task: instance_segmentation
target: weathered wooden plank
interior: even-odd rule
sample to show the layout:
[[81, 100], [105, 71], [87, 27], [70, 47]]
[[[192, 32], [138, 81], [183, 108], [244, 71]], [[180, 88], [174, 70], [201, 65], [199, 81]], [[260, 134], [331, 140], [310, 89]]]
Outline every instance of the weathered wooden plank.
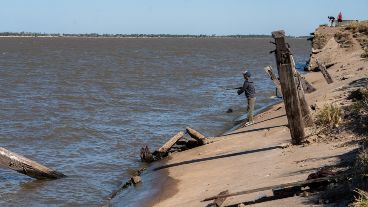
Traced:
[[333, 82], [333, 80], [327, 70], [325, 64], [321, 63], [317, 58], [317, 64], [320, 70], [323, 75], [323, 76], [328, 84], [334, 83]]
[[297, 74], [297, 75], [301, 77], [301, 80], [300, 78], [302, 85], [303, 89], [305, 93], [311, 93], [317, 90], [314, 86], [309, 83], [303, 76], [302, 77], [298, 71]]
[[270, 66], [266, 66], [264, 69], [267, 74], [268, 74], [270, 78], [273, 82], [277, 88], [280, 93], [281, 93], [281, 87], [280, 82], [274, 73], [273, 74], [272, 67]]
[[305, 135], [304, 130], [304, 123], [300, 105], [299, 97], [294, 78], [291, 66], [291, 64], [280, 64], [280, 81], [282, 88], [283, 98], [286, 112], [288, 120], [288, 123], [292, 139], [292, 144], [301, 144], [304, 140]]
[[301, 79], [302, 79], [301, 75], [296, 77], [297, 81], [297, 88], [299, 101], [302, 114], [303, 117], [302, 118], [305, 125], [305, 126], [310, 127], [314, 125], [314, 123], [312, 115], [311, 116], [310, 108], [305, 97], [303, 89]]
[[287, 47], [286, 46], [284, 36], [285, 38], [285, 32], [282, 30], [278, 31], [276, 31], [272, 32], [272, 36], [275, 40], [276, 50], [275, 52], [276, 62], [278, 73], [280, 73], [279, 70], [280, 61], [283, 59], [282, 54], [282, 53], [277, 51], [277, 50], [282, 51], [288, 51]]
[[[221, 197], [214, 199], [214, 201], [206, 206], [207, 207], [221, 207], [225, 201], [227, 197]], [[224, 196], [229, 194], [229, 190], [226, 190], [221, 192], [217, 195], [220, 196]]]
[[189, 135], [194, 139], [196, 140], [202, 145], [208, 144], [210, 142], [209, 139], [208, 139], [203, 135], [197, 131], [189, 127], [187, 127], [186, 130]]
[[206, 198], [201, 202], [203, 202], [217, 199], [222, 198], [232, 197], [235, 196], [248, 194], [258, 192], [275, 189], [287, 188], [292, 187], [304, 187], [317, 184], [326, 182], [327, 183], [335, 182], [339, 180], [344, 178], [347, 174], [342, 174], [340, 175], [327, 177], [312, 179], [303, 181], [299, 181], [282, 184], [275, 185], [263, 187], [252, 189], [226, 194], [228, 195], [218, 195]]
[[275, 39], [276, 47], [276, 60], [278, 68], [280, 81], [283, 97], [286, 113], [288, 120], [288, 124], [290, 131], [292, 139], [292, 144], [302, 144], [305, 138], [304, 127], [304, 123], [297, 89], [294, 76], [294, 72], [291, 63], [290, 52], [288, 48], [286, 47], [284, 37], [284, 31], [277, 31], [272, 33], [272, 35]]
[[293, 57], [294, 56], [290, 54], [291, 61], [294, 71], [295, 71], [295, 75], [301, 77], [299, 78], [302, 84], [302, 87], [305, 93], [311, 93], [317, 90], [316, 89], [312, 84], [311, 84], [303, 77], [301, 75], [296, 69], [295, 62]]
[[38, 163], [23, 156], [16, 153], [10, 151], [4, 148], [0, 147], [0, 165], [16, 171], [25, 175], [38, 179], [56, 179], [60, 178], [65, 177], [65, 175]]
[[301, 76], [296, 69], [295, 64], [295, 62], [293, 57], [290, 53], [291, 64], [293, 72], [294, 71], [296, 78], [297, 89], [300, 106], [303, 118], [304, 124], [309, 127], [314, 125], [314, 122], [312, 116], [310, 112], [310, 108], [305, 97], [304, 90], [302, 84], [302, 80], [304, 80]]
[[184, 132], [181, 131], [179, 132], [168, 141], [161, 147], [160, 147], [158, 151], [160, 154], [164, 154], [168, 152], [173, 145], [175, 145], [176, 142], [184, 136]]

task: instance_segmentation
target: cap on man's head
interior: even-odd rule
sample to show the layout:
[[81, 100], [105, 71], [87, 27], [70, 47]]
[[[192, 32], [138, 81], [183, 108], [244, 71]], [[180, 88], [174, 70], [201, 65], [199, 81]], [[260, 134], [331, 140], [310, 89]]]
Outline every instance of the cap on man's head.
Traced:
[[247, 77], [251, 77], [251, 75], [249, 71], [246, 70], [242, 72], [243, 75]]

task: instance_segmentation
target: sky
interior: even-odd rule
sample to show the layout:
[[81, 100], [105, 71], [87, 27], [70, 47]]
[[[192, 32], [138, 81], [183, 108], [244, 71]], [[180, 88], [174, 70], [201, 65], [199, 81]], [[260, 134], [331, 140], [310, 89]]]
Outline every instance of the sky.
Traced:
[[0, 32], [18, 32], [65, 33], [134, 34], [205, 34], [209, 35], [254, 34], [269, 34], [275, 30], [285, 29], [287, 35], [292, 35], [296, 36], [307, 35], [315, 29], [318, 25], [328, 23], [327, 16], [337, 16], [338, 12], [342, 11], [344, 19], [368, 19], [368, 0], [310, 0], [306, 1], [292, 0], [129, 0], [5, 0], [0, 0]]

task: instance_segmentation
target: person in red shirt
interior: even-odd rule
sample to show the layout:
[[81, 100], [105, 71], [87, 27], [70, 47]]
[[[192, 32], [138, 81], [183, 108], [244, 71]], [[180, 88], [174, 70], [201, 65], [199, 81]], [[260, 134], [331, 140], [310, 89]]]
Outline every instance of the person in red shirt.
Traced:
[[343, 13], [339, 12], [337, 19], [338, 22], [342, 22], [342, 14]]

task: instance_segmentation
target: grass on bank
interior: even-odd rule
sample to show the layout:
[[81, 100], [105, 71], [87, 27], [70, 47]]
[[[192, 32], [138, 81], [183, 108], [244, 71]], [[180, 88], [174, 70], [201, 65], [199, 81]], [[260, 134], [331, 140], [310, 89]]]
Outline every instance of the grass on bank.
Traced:
[[356, 192], [358, 195], [358, 196], [353, 204], [354, 207], [368, 207], [368, 192], [361, 190], [357, 189], [359, 190], [356, 190]]
[[323, 106], [323, 107], [316, 116], [317, 119], [316, 122], [318, 124], [327, 130], [330, 130], [336, 128], [341, 124], [342, 120], [342, 112], [341, 108], [333, 104], [327, 104]]
[[352, 31], [354, 33], [358, 33], [356, 32], [368, 34], [368, 22], [355, 22], [357, 23], [353, 23], [346, 26], [345, 29], [348, 30]]

